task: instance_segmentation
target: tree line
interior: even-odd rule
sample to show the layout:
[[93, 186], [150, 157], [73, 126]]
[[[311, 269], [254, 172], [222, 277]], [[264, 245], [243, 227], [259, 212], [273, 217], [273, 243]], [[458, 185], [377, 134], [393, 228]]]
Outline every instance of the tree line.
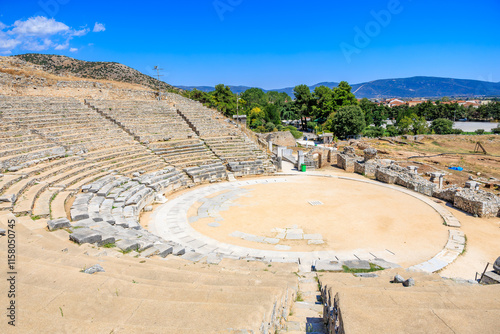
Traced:
[[[500, 101], [495, 101], [477, 108], [463, 106], [456, 103], [444, 103], [448, 98], [433, 102], [429, 101], [413, 106], [406, 105], [390, 107], [373, 102], [365, 98], [358, 101], [353, 93], [350, 85], [343, 81], [336, 87], [317, 86], [312, 92], [307, 85], [298, 85], [293, 90], [294, 98], [283, 92], [270, 91], [266, 92], [258, 88], [251, 88], [239, 94], [233, 93], [229, 87], [222, 84], [216, 86], [213, 92], [204, 92], [196, 89], [181, 93], [186, 97], [199, 101], [209, 107], [216, 108], [228, 117], [238, 114], [247, 116], [247, 126], [257, 132], [267, 132], [289, 130], [297, 137], [301, 135], [295, 127], [282, 125], [282, 120], [298, 120], [302, 131], [330, 132], [340, 139], [352, 135], [362, 135], [372, 137], [406, 134], [417, 134], [436, 133], [441, 134], [460, 133], [460, 130], [452, 129], [452, 121], [462, 119], [481, 121], [500, 120]], [[433, 121], [429, 127], [427, 121]]]

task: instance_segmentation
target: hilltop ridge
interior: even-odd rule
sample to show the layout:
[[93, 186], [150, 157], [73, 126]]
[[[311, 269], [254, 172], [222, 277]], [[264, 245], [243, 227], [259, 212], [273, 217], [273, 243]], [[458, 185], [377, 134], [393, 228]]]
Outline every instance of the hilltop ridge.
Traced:
[[137, 70], [122, 64], [116, 62], [84, 61], [65, 56], [30, 53], [19, 55], [11, 56], [39, 66], [45, 71], [57, 75], [73, 76], [90, 79], [103, 80], [108, 80], [140, 85], [147, 87], [153, 90], [157, 90], [159, 83], [162, 90], [178, 90], [178, 88], [156, 79]]

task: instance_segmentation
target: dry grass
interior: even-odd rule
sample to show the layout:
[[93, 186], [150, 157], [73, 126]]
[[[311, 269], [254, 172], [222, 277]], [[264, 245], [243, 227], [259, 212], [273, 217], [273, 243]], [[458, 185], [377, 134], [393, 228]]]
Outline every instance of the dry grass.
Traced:
[[21, 68], [19, 64], [13, 62], [7, 57], [0, 57], [0, 64], [5, 67], [0, 67], [0, 72], [14, 76], [35, 77], [46, 79], [48, 85], [55, 85], [59, 81], [75, 81], [98, 82], [104, 84], [112, 84], [114, 88], [140, 90], [150, 90], [149, 88], [141, 85], [108, 80], [90, 79], [72, 76], [61, 76], [49, 73], [39, 69], [35, 66], [28, 66]]
[[[367, 139], [370, 145], [382, 152], [379, 156], [382, 158], [387, 158], [396, 160], [402, 163], [402, 165], [409, 165], [417, 162], [422, 164], [418, 172], [424, 172], [438, 170], [443, 170], [450, 174], [446, 178], [449, 183], [454, 183], [462, 186], [471, 176], [475, 178], [479, 176], [487, 180], [490, 178], [500, 179], [500, 136], [490, 135], [463, 135], [445, 136], [434, 135], [426, 137], [419, 144], [408, 142], [408, 145], [400, 144], [393, 144], [375, 139]], [[481, 154], [473, 155], [475, 146], [479, 140], [489, 154], [485, 155]], [[464, 171], [454, 171], [447, 168], [452, 166], [459, 166], [464, 168]], [[411, 157], [419, 155], [423, 157], [407, 160]], [[444, 155], [438, 154], [448, 153]]]

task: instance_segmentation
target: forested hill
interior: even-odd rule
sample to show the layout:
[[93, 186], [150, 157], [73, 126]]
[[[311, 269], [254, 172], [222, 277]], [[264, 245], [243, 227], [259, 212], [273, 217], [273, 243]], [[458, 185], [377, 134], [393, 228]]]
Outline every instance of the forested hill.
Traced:
[[[416, 97], [471, 96], [500, 96], [500, 83], [474, 80], [432, 77], [427, 77], [421, 76], [419, 77], [388, 79], [377, 80], [358, 84], [352, 84], [352, 92], [359, 98], [388, 98], [392, 97], [411, 98]], [[324, 85], [330, 88], [335, 87], [339, 84], [335, 82], [323, 82], [308, 87], [312, 90], [318, 86]], [[181, 88], [190, 90], [194, 88], [207, 92], [214, 90], [214, 87], [210, 87], [206, 86], [202, 87], [189, 87], [179, 86]], [[293, 87], [286, 87], [288, 88], [274, 89], [272, 91], [284, 92], [293, 97]], [[251, 87], [237, 86], [229, 86], [234, 93], [241, 92]]]
[[[39, 65], [47, 72], [59, 75], [69, 74], [72, 76], [91, 79], [110, 80], [142, 85], [154, 90], [158, 90], [158, 80], [152, 77], [127, 66], [116, 62], [95, 62], [78, 60], [67, 56], [40, 54], [32, 53], [12, 56], [34, 64]], [[162, 81], [159, 82], [163, 91], [173, 89], [177, 90], [177, 88]]]

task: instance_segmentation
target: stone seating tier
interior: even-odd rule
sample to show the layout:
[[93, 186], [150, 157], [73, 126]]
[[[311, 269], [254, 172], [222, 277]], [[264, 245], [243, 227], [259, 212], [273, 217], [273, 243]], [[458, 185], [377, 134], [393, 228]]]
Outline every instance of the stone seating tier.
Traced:
[[143, 101], [135, 103], [122, 103], [114, 101], [99, 101], [87, 100], [86, 102], [91, 106], [121, 127], [134, 135], [135, 139], [141, 142], [152, 142], [168, 140], [172, 138], [177, 139], [195, 137], [194, 133], [179, 115], [170, 106], [153, 101]]
[[162, 157], [171, 164], [177, 167], [183, 167], [214, 163], [221, 161], [214, 154], [214, 153], [207, 148], [201, 140], [195, 139], [191, 140], [181, 140], [175, 141], [175, 140], [159, 143], [150, 144], [149, 147], [154, 153]]
[[[50, 187], [61, 190], [66, 189], [79, 181], [108, 174], [114, 171], [129, 174], [139, 171], [150, 171], [166, 167], [165, 162], [139, 145], [125, 146], [115, 149], [102, 150], [95, 153], [90, 153], [79, 156], [71, 156], [46, 162], [42, 162], [28, 169], [22, 169], [17, 173], [22, 177], [1, 187], [1, 192], [14, 197], [14, 201], [3, 204], [2, 209], [7, 210], [12, 210], [17, 213], [31, 213], [39, 196]], [[50, 207], [46, 202], [44, 208]], [[22, 196], [25, 191], [28, 196]], [[45, 210], [44, 216], [48, 214]], [[30, 187], [37, 190], [30, 190]]]
[[225, 167], [221, 162], [207, 165], [203, 165], [196, 167], [185, 168], [184, 170], [194, 183], [213, 182], [227, 179], [227, 172]]
[[[72, 227], [78, 226], [83, 227], [82, 231], [74, 228], [73, 240], [79, 243], [103, 243], [114, 244], [125, 252], [133, 250], [144, 251], [149, 249], [148, 254], [152, 255], [156, 254], [163, 257], [169, 254], [181, 255], [187, 252], [185, 248], [156, 236], [143, 229], [138, 222], [138, 217], [143, 208], [154, 200], [163, 198], [163, 194], [187, 185], [184, 174], [171, 167], [156, 172], [139, 176], [132, 179], [117, 175], [111, 175], [100, 179], [94, 183], [82, 186], [82, 193], [77, 196], [71, 208]], [[78, 233], [75, 238], [74, 233]]]

